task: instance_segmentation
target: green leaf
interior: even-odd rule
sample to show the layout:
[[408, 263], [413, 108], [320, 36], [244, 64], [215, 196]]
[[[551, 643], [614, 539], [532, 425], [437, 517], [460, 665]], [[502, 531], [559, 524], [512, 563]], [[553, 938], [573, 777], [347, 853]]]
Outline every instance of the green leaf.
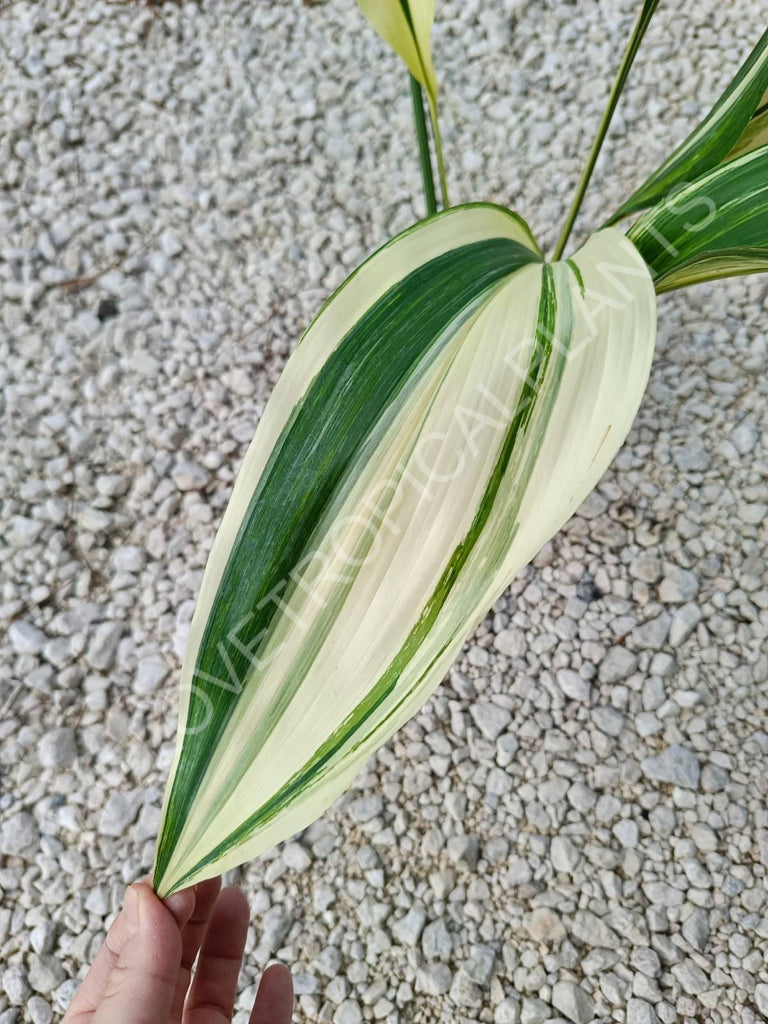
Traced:
[[498, 207], [478, 205], [451, 209], [415, 226], [373, 255], [328, 302], [291, 357], [260, 422], [209, 559], [182, 672], [179, 742], [166, 797], [154, 882], [161, 896], [243, 862], [309, 824], [347, 787], [372, 753], [419, 708], [441, 679], [470, 631], [518, 571], [574, 511], [599, 478], [628, 432], [647, 381], [655, 336], [655, 297], [647, 268], [634, 247], [614, 228], [597, 234], [568, 263], [544, 264], [524, 222]]
[[[676, 186], [686, 185], [724, 161], [729, 160], [745, 151], [742, 146], [747, 145], [752, 149], [766, 141], [764, 134], [767, 125], [757, 112], [764, 106], [768, 92], [768, 34], [767, 30], [711, 112], [666, 161], [622, 206], [607, 223], [613, 223], [627, 215], [649, 207], [664, 197]], [[745, 139], [745, 133], [754, 134], [754, 145]]]
[[688, 284], [741, 274], [768, 270], [765, 255], [768, 250], [768, 144], [715, 169], [646, 212], [627, 232], [650, 268], [658, 291], [665, 291]]

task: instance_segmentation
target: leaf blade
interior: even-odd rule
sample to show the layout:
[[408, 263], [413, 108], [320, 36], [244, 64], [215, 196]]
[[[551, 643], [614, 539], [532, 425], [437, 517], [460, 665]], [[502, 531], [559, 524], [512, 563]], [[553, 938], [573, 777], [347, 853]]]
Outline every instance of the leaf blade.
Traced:
[[763, 105], [768, 88], [768, 30], [766, 30], [726, 90], [710, 112], [672, 154], [619, 209], [607, 223], [613, 223], [630, 214], [647, 208], [662, 199], [677, 186], [691, 182], [733, 155], [740, 154], [739, 143], [755, 112]]
[[[645, 263], [621, 233], [612, 229], [591, 240], [568, 264], [541, 265], [534, 256], [488, 289], [470, 315], [443, 337], [439, 350], [390, 416], [380, 418], [375, 436], [359, 446], [348, 483], [316, 523], [315, 549], [325, 556], [302, 567], [270, 640], [268, 671], [229, 720], [213, 768], [155, 877], [162, 895], [255, 855], [314, 819], [347, 784], [372, 751], [415, 711], [437, 684], [468, 633], [516, 571], [567, 518], [598, 479], [629, 428], [646, 381], [655, 335], [655, 298]], [[499, 230], [501, 212], [478, 223], [474, 213], [455, 209], [419, 226], [411, 239], [422, 261], [442, 217], [453, 236], [463, 217], [479, 231]], [[332, 324], [342, 290], [325, 309]], [[400, 303], [398, 309], [413, 331], [414, 315]], [[394, 244], [388, 255], [399, 265], [402, 247]], [[224, 521], [244, 515], [236, 501]], [[244, 468], [250, 490], [261, 477]], [[310, 330], [297, 351], [319, 340]], [[294, 621], [306, 618], [308, 626], [297, 635]], [[293, 413], [280, 409], [275, 415], [286, 424]], [[202, 605], [201, 617], [210, 616], [213, 605]], [[378, 542], [378, 561], [367, 557]], [[191, 649], [184, 667], [197, 661]], [[459, 472], [457, 454], [466, 456]]]
[[[768, 248], [768, 144], [713, 170], [644, 214], [626, 233], [644, 257], [660, 290], [668, 290], [691, 283], [763, 270], [761, 252]], [[698, 208], [706, 210], [705, 217], [692, 222], [691, 211]]]

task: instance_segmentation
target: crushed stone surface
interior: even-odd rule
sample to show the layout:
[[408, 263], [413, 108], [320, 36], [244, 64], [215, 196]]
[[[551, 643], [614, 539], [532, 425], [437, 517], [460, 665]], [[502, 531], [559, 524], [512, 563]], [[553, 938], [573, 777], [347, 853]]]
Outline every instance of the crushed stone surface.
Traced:
[[[175, 734], [175, 680], [205, 560], [244, 451], [288, 353], [325, 298], [367, 254], [423, 213], [406, 77], [350, 4], [218, 0], [197, 4], [18, 0], [0, 6], [0, 508], [0, 763], [0, 1024], [59, 1020], [122, 899], [125, 885], [149, 870]], [[233, 877], [248, 893], [253, 917], [234, 1021], [246, 1024], [260, 969], [274, 955], [294, 970], [298, 1020], [326, 1024], [463, 1022], [489, 1024], [755, 1024], [768, 1019], [768, 285], [758, 278], [702, 286], [661, 299], [658, 349], [646, 397], [628, 441], [594, 493], [490, 611], [436, 695], [372, 760], [351, 789], [317, 824]], [[517, 208], [546, 247], [554, 243], [637, 7], [630, 1], [444, 0], [433, 42], [443, 101], [442, 125], [453, 201], [492, 200]], [[761, 2], [662, 4], [620, 109], [577, 228], [596, 227], [707, 111], [765, 27]]]

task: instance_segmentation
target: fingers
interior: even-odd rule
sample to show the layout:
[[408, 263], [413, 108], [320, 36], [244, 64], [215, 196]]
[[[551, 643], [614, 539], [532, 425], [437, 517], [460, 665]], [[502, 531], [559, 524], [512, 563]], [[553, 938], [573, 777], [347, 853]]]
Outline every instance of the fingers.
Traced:
[[[165, 918], [164, 925], [178, 930], [183, 927], [193, 910], [194, 898], [191, 890], [176, 894], [167, 901], [165, 908], [146, 885], [130, 886], [127, 891], [123, 908], [111, 926], [106, 938], [85, 978], [77, 992], [64, 1018], [65, 1024], [91, 1024], [96, 1019], [94, 1015], [107, 990], [113, 972], [120, 969], [122, 952], [136, 935], [138, 901], [157, 903], [148, 919], [150, 923], [158, 913]], [[133, 1024], [135, 1018], [126, 1018]]]
[[182, 932], [182, 956], [170, 1018], [171, 1024], [178, 1024], [182, 1018], [184, 1003], [191, 977], [191, 970], [201, 945], [209, 920], [220, 890], [221, 882], [220, 876], [200, 883], [194, 887], [195, 899], [194, 909]]
[[230, 887], [219, 894], [204, 938], [199, 961], [183, 1018], [184, 1024], [229, 1024], [233, 1010], [236, 988], [247, 931], [249, 912], [247, 901], [239, 890]]
[[250, 1024], [290, 1024], [292, 1015], [293, 1003], [293, 991], [292, 980], [290, 972], [285, 966], [276, 964], [268, 968], [263, 974], [250, 1018]]
[[118, 937], [119, 945], [111, 946], [109, 934], [106, 943], [115, 959], [100, 1000], [91, 1020], [93, 1024], [166, 1024], [171, 1009], [182, 952], [182, 940], [178, 920], [185, 921], [193, 911], [193, 893], [179, 894], [171, 905], [176, 913], [176, 917], [170, 907], [164, 905], [145, 883], [129, 887], [121, 917], [124, 922]]

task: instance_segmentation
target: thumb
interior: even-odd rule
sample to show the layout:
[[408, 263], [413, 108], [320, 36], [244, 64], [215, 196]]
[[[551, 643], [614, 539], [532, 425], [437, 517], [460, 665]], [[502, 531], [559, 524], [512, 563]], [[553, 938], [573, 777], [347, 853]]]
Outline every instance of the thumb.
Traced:
[[119, 953], [110, 973], [102, 998], [92, 1019], [92, 1024], [167, 1024], [171, 1009], [181, 960], [182, 946], [181, 933], [174, 917], [147, 885], [142, 883], [130, 886], [127, 890], [122, 914], [123, 924]]

